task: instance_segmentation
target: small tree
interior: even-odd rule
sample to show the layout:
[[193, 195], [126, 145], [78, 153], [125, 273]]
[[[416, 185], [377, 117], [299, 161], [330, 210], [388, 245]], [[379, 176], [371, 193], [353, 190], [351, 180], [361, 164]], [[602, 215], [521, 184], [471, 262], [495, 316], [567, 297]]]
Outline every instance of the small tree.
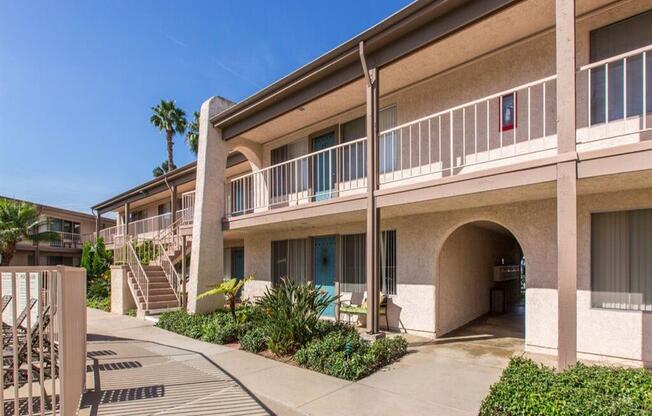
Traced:
[[0, 266], [8, 266], [16, 253], [16, 246], [19, 241], [26, 240], [30, 240], [35, 243], [43, 241], [53, 241], [58, 238], [58, 234], [50, 231], [42, 231], [42, 228], [46, 225], [46, 221], [40, 219], [40, 213], [38, 207], [30, 203], [2, 198], [0, 198]]
[[186, 134], [186, 142], [192, 152], [197, 155], [198, 151], [199, 137], [199, 124], [200, 112], [193, 112], [193, 119], [189, 125], [188, 130]]
[[253, 279], [253, 276], [249, 276], [242, 279], [233, 278], [225, 280], [220, 284], [213, 288], [201, 294], [197, 298], [198, 300], [209, 296], [220, 295], [224, 295], [228, 302], [231, 314], [234, 320], [237, 319], [235, 311], [238, 294], [245, 283]]
[[96, 245], [88, 241], [83, 246], [81, 262], [81, 266], [87, 270], [87, 274], [89, 278], [93, 278], [102, 277], [109, 269], [112, 262], [112, 257], [111, 252], [107, 251], [104, 242], [102, 238], [98, 238]]

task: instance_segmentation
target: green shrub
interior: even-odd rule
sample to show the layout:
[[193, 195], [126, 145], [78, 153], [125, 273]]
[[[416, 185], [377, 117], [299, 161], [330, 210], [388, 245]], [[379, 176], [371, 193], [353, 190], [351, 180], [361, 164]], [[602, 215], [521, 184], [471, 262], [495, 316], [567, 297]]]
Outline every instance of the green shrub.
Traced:
[[227, 313], [213, 313], [215, 314], [208, 315], [201, 327], [201, 339], [207, 342], [222, 344], [232, 343], [237, 341], [240, 330], [240, 326], [238, 322], [233, 320]]
[[339, 328], [327, 334], [324, 338], [314, 340], [295, 354], [294, 359], [299, 365], [322, 373], [349, 380], [357, 380], [398, 359], [407, 352], [407, 341], [402, 337], [396, 337], [378, 340], [372, 343], [362, 340], [357, 332], [344, 328]]
[[87, 307], [109, 312], [111, 308], [110, 297], [93, 297], [91, 298], [87, 298], [86, 303]]
[[128, 311], [127, 309], [126, 315], [132, 317], [136, 317], [137, 315], [137, 309], [129, 309]]
[[254, 328], [244, 333], [240, 338], [240, 345], [241, 349], [251, 352], [256, 353], [265, 350], [267, 344], [267, 340], [265, 332], [262, 328]]
[[198, 339], [203, 336], [202, 328], [203, 323], [212, 315], [190, 314], [183, 310], [177, 310], [179, 311], [164, 312], [159, 318], [157, 325], [158, 327], [183, 335]]
[[80, 263], [81, 267], [85, 268], [87, 272], [87, 277], [90, 279], [102, 277], [108, 272], [113, 261], [112, 252], [106, 249], [103, 238], [98, 238], [95, 244], [90, 241], [84, 242]]
[[515, 356], [504, 371], [499, 381], [491, 387], [490, 392], [481, 405], [480, 416], [513, 415], [652, 415], [652, 372], [644, 369], [628, 369], [578, 364], [563, 372], [557, 373], [554, 369], [538, 365], [531, 360]]
[[326, 308], [337, 299], [314, 287], [309, 283], [302, 285], [283, 278], [281, 284], [273, 288], [268, 288], [262, 298], [256, 302], [261, 307], [266, 315], [266, 331], [268, 338], [268, 348], [278, 356], [291, 354], [304, 345], [313, 338], [320, 317]]
[[110, 278], [106, 279], [103, 275], [99, 277], [93, 278], [87, 280], [87, 298], [106, 298], [110, 296]]

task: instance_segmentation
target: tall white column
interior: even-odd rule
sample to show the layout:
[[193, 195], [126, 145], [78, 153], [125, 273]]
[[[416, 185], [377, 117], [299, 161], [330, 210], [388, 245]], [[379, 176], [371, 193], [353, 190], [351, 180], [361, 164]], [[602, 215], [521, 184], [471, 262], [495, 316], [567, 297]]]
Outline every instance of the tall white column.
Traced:
[[192, 313], [206, 313], [222, 307], [224, 302], [223, 298], [214, 296], [197, 301], [197, 296], [223, 280], [223, 239], [222, 220], [224, 216], [225, 204], [225, 174], [228, 149], [226, 142], [222, 138], [221, 130], [213, 127], [209, 121], [211, 117], [229, 107], [232, 103], [220, 97], [213, 97], [203, 103], [200, 113], [199, 140], [197, 159], [195, 200], [189, 281], [187, 286], [188, 292], [187, 310]]

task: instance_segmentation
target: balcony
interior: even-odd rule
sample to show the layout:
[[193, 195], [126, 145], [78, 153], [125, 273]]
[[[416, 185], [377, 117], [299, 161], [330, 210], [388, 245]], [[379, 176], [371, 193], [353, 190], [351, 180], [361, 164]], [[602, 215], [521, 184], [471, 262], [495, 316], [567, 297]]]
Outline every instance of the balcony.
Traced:
[[[130, 222], [126, 227], [122, 224], [100, 230], [99, 235], [107, 246], [111, 245], [123, 245], [126, 238], [135, 237], [151, 239], [166, 233], [173, 226], [172, 213], [165, 213], [160, 215], [154, 216], [139, 220]], [[195, 191], [187, 192], [182, 195], [182, 208], [176, 212], [176, 223], [182, 227], [191, 227], [193, 222]], [[96, 237], [96, 233], [80, 236], [79, 242], [82, 244], [87, 241], [95, 241]]]
[[[449, 177], [551, 156], [557, 154], [556, 109], [556, 75], [541, 79], [449, 108], [383, 131], [378, 135], [380, 189]], [[227, 181], [226, 186], [226, 217], [230, 218], [282, 208], [303, 205], [366, 192], [366, 138], [360, 138], [259, 170]], [[577, 73], [577, 135], [578, 151], [617, 146], [646, 140], [648, 132], [652, 92], [647, 81], [651, 74], [649, 56], [652, 46], [640, 49], [583, 67]]]

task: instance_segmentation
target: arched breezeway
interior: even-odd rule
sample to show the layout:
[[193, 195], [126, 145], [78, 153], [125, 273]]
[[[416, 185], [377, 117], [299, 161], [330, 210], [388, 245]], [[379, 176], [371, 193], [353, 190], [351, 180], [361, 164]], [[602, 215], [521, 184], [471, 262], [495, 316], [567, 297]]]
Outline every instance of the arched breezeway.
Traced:
[[452, 335], [472, 335], [476, 333], [499, 337], [525, 338], [525, 282], [526, 270], [524, 250], [516, 237], [508, 228], [494, 221], [478, 220], [458, 225], [450, 230], [444, 241], [438, 254], [436, 309], [436, 320], [437, 336]]

